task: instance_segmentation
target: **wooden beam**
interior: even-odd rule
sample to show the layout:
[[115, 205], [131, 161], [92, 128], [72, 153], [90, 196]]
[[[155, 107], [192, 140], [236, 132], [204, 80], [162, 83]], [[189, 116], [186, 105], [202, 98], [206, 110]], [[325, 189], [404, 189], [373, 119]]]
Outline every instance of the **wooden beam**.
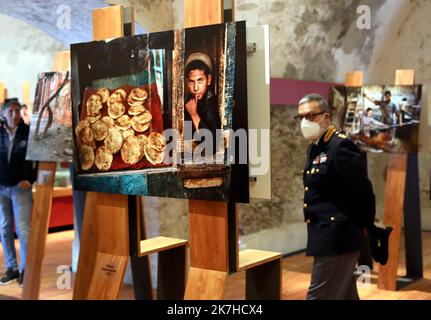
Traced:
[[401, 233], [401, 225], [403, 216], [405, 183], [407, 163], [407, 154], [391, 154], [388, 165], [386, 190], [385, 194], [384, 213], [384, 224], [392, 226], [393, 230], [390, 236], [389, 243], [389, 258], [387, 264], [383, 266], [379, 266], [379, 271], [378, 286], [380, 289], [391, 290], [396, 290], [397, 278], [397, 273], [399, 257], [399, 249]]
[[87, 299], [90, 283], [92, 277], [97, 255], [98, 238], [97, 217], [95, 210], [98, 200], [98, 193], [92, 192], [87, 192], [86, 197], [83, 221], [82, 232], [80, 243], [79, 257], [78, 264], [78, 268], [74, 285], [73, 300], [82, 300]]
[[98, 246], [98, 251], [101, 252], [121, 256], [129, 256], [129, 241], [128, 200], [128, 195], [99, 193], [96, 208], [97, 218]]
[[402, 69], [404, 70], [398, 69], [400, 70], [396, 70], [395, 77], [395, 85], [413, 85], [414, 83], [414, 75], [415, 73], [413, 69]]
[[45, 246], [51, 212], [53, 191], [56, 167], [56, 163], [52, 162], [40, 162], [38, 170], [38, 175], [37, 179], [31, 218], [31, 223], [26, 262], [23, 286], [22, 298], [27, 300], [39, 298], [39, 293], [42, 270], [42, 264], [45, 252]]
[[351, 72], [347, 72], [345, 76], [345, 86], [350, 87], [356, 87], [363, 86], [363, 72], [361, 71], [353, 71]]
[[97, 41], [102, 40], [110, 39], [124, 36], [123, 6], [119, 5], [93, 10], [93, 40]]
[[185, 300], [195, 300], [204, 298], [210, 300], [221, 300], [223, 297], [226, 284], [227, 276], [227, 272], [206, 269], [191, 267], [189, 271], [188, 280], [185, 295]]
[[114, 300], [118, 299], [119, 293], [119, 289], [122, 284], [127, 264], [128, 255], [123, 256], [99, 252], [97, 254], [95, 265], [95, 270], [91, 279], [87, 299], [92, 300]]
[[[224, 4], [223, 0], [185, 0], [184, 4], [185, 8], [185, 27], [194, 27], [215, 24], [223, 23], [224, 19]], [[232, 8], [232, 12], [234, 12], [234, 8]]]
[[190, 260], [193, 267], [222, 271], [227, 272], [229, 267], [228, 262], [228, 231], [227, 208], [227, 203], [218, 201], [189, 200], [190, 255]]

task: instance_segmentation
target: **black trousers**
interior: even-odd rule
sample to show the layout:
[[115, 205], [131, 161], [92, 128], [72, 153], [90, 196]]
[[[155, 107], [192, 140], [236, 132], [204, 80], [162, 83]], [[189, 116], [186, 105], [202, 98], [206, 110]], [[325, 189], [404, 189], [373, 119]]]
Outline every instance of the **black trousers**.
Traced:
[[358, 259], [359, 251], [356, 251], [343, 254], [318, 257], [314, 257], [313, 267], [311, 281], [307, 296], [307, 300], [359, 300], [359, 297], [356, 285], [356, 280], [354, 273]]

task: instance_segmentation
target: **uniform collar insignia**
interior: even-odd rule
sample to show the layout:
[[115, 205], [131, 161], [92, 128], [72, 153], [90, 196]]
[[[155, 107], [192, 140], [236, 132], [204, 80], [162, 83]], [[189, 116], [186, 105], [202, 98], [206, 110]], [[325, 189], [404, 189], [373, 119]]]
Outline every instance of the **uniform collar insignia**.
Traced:
[[336, 128], [332, 125], [330, 125], [327, 130], [325, 135], [324, 135], [323, 139], [325, 143], [329, 141], [336, 131]]

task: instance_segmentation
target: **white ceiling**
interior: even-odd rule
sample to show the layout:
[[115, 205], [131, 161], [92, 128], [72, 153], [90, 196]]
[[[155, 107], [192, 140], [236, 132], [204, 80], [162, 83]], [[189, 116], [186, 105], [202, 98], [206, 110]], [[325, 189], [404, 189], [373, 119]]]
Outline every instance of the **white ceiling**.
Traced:
[[[0, 12], [4, 14], [23, 21], [45, 32], [55, 39], [61, 42], [67, 46], [72, 43], [92, 41], [92, 10], [110, 5], [103, 0], [18, 0], [14, 1], [4, 0], [0, 0]], [[137, 24], [135, 24], [135, 34], [146, 33], [146, 30]], [[70, 16], [69, 24], [64, 18]]]

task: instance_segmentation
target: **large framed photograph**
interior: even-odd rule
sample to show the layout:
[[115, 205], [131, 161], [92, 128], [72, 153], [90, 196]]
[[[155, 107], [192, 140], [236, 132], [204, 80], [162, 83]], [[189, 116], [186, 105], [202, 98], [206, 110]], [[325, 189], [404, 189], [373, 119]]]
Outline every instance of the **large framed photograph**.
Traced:
[[422, 89], [422, 85], [402, 86], [386, 85], [384, 86], [342, 87], [332, 87], [329, 100], [334, 124], [339, 128], [347, 133], [350, 137], [362, 150], [372, 152], [413, 153], [418, 152], [419, 144], [419, 131]]
[[248, 202], [248, 157], [240, 157], [238, 144], [247, 144], [247, 134], [241, 142], [236, 133], [240, 130], [247, 132], [247, 111], [245, 22], [237, 22], [118, 38], [110, 41], [97, 41], [71, 45], [73, 116], [74, 128], [75, 186], [82, 190], [127, 194], [133, 194], [194, 199], [221, 200], [234, 199], [238, 202]]
[[28, 144], [26, 159], [36, 161], [59, 162], [72, 162], [73, 157], [72, 138], [71, 88], [70, 83], [70, 76], [68, 72], [47, 72], [39, 74], [37, 83], [34, 103], [30, 126], [30, 135], [31, 143]]

